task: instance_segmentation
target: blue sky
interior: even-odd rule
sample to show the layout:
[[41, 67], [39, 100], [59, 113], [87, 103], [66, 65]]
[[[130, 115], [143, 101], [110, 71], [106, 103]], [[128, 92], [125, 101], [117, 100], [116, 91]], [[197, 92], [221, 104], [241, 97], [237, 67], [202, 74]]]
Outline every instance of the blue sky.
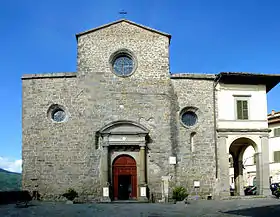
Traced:
[[[13, 170], [17, 170], [21, 157], [21, 79], [22, 74], [53, 72], [69, 72], [76, 71], [76, 45], [75, 34], [116, 20], [120, 18], [118, 12], [124, 9], [128, 12], [126, 18], [139, 23], [172, 34], [170, 49], [170, 62], [171, 72], [183, 72], [216, 73], [223, 71], [238, 71], [268, 73], [280, 73], [280, 2], [276, 0], [236, 0], [232, 1], [218, 0], [183, 0], [179, 1], [151, 0], [136, 1], [132, 0], [104, 0], [100, 1], [88, 0], [50, 0], [46, 1], [24, 0], [0, 1], [0, 22], [1, 32], [0, 37], [1, 45], [0, 54], [1, 66], [0, 95], [2, 102], [0, 109], [1, 126], [0, 149], [0, 166]], [[278, 99], [280, 89], [279, 85], [268, 94], [268, 111], [274, 110], [280, 110], [280, 103]]]

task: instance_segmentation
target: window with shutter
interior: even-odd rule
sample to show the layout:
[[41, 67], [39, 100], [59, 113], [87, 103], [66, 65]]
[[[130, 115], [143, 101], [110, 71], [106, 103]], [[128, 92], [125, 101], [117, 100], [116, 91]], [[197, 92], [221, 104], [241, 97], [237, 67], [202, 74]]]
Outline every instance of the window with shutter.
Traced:
[[237, 119], [242, 120], [247, 120], [248, 118], [248, 101], [246, 100], [238, 100], [236, 101], [237, 105]]
[[274, 137], [280, 137], [280, 128], [275, 128], [274, 131]]
[[275, 151], [274, 154], [274, 162], [276, 163], [280, 163], [280, 151]]

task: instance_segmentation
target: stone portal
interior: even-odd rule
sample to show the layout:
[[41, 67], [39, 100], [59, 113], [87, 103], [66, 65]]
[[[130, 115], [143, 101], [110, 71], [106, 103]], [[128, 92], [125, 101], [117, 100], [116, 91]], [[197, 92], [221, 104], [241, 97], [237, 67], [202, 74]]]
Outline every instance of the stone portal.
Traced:
[[127, 121], [117, 121], [107, 125], [99, 131], [102, 152], [101, 163], [102, 172], [100, 177], [101, 184], [103, 187], [112, 186], [110, 195], [116, 200], [125, 200], [132, 199], [147, 200], [147, 189], [146, 146], [146, 139], [148, 135], [148, 130], [143, 126], [138, 123]]

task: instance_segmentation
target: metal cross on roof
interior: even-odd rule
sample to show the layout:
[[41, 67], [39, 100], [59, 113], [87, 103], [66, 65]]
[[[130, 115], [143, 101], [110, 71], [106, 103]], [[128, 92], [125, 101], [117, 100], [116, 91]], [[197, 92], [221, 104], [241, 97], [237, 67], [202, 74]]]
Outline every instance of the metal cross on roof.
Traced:
[[118, 13], [120, 14], [122, 19], [124, 19], [127, 14], [127, 12], [123, 10]]

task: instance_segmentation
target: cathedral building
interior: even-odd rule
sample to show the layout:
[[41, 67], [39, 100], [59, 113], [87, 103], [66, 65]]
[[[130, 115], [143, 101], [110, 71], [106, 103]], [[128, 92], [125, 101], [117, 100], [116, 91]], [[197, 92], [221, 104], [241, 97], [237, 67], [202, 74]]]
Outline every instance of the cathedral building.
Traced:
[[229, 154], [233, 155], [234, 163], [235, 194], [242, 195], [242, 155], [249, 145], [253, 146], [257, 154], [256, 179], [259, 195], [269, 195], [269, 182], [267, 100], [266, 93], [279, 83], [280, 75], [223, 72], [216, 74], [171, 73], [169, 66], [169, 47], [172, 35], [123, 19], [76, 35], [77, 43], [77, 72], [22, 75], [22, 155], [23, 163], [22, 182], [24, 190], [37, 191], [44, 198], [55, 198], [72, 188], [76, 190], [80, 196], [89, 197], [102, 201], [123, 200], [140, 200], [145, 201], [153, 197], [159, 201], [169, 197], [174, 186], [184, 186], [190, 195], [197, 194], [202, 198], [218, 198], [229, 196]]

